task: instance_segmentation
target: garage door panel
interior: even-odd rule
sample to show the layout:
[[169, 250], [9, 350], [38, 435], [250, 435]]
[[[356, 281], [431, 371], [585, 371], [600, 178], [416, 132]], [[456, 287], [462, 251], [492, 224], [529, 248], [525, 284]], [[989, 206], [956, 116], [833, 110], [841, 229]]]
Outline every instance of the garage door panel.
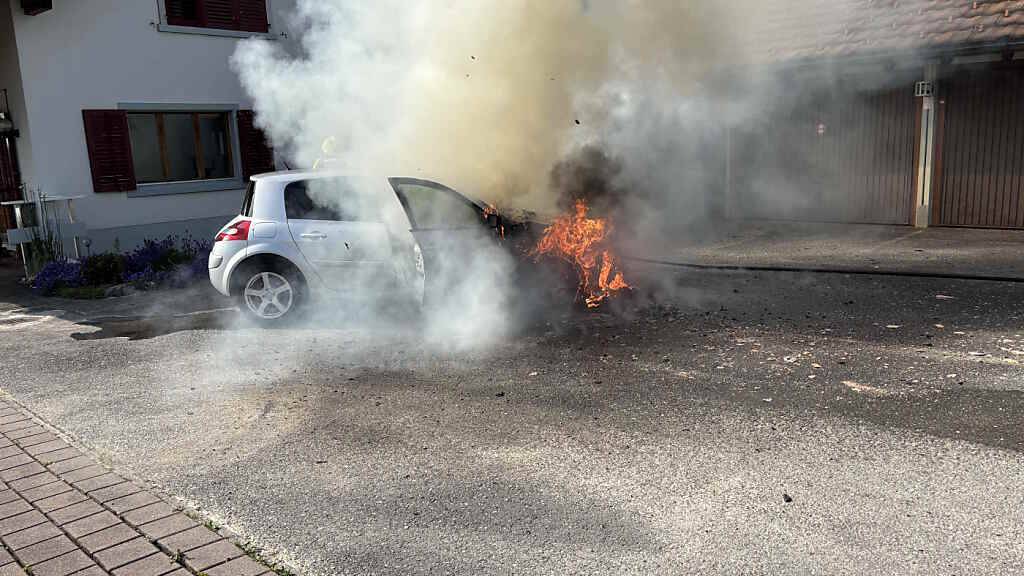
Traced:
[[936, 203], [939, 207], [936, 224], [946, 226], [1005, 228], [1024, 228], [1024, 182], [1021, 165], [1024, 160], [1024, 100], [1020, 95], [1024, 86], [1024, 70], [1019, 66], [1002, 66], [995, 68], [958, 69], [942, 82], [942, 104], [943, 133]]
[[908, 224], [911, 218], [914, 190], [917, 107], [911, 84], [869, 93], [860, 93], [855, 81], [822, 91], [771, 115], [761, 124], [733, 138], [734, 179], [732, 183], [740, 215], [750, 217], [798, 220], [896, 224]]

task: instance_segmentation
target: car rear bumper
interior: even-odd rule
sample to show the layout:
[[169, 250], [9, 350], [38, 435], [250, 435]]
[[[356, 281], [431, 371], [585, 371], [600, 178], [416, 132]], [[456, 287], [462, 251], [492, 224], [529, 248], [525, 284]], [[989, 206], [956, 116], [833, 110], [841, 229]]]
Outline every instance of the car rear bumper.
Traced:
[[244, 258], [247, 242], [243, 241], [215, 242], [208, 260], [208, 269], [210, 282], [217, 291], [226, 296], [230, 296], [230, 273], [240, 259]]

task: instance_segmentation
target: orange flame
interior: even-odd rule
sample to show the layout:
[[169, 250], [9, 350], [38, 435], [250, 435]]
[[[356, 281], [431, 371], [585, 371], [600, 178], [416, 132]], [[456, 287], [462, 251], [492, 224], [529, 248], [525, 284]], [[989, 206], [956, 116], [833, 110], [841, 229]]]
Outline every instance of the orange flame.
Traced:
[[612, 228], [606, 218], [587, 218], [588, 208], [583, 200], [577, 200], [574, 213], [561, 216], [545, 230], [541, 239], [530, 254], [538, 258], [545, 255], [561, 258], [574, 266], [579, 277], [577, 298], [582, 298], [589, 308], [598, 308], [604, 300], [630, 287], [617, 267], [617, 258], [607, 246], [607, 240]]

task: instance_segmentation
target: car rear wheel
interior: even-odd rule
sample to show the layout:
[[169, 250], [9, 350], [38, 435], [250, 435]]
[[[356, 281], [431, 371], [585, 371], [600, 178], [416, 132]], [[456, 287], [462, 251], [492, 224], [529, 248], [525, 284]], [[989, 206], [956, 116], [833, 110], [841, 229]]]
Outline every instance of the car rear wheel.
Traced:
[[301, 278], [293, 272], [275, 267], [251, 267], [243, 272], [236, 297], [241, 311], [249, 318], [261, 324], [270, 325], [283, 323], [295, 317], [302, 303], [304, 288]]

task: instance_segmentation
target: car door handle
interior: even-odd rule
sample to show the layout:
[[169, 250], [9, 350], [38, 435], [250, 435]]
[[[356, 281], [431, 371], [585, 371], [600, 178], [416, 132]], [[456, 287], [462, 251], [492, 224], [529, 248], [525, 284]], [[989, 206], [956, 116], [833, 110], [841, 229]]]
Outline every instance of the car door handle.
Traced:
[[302, 238], [309, 239], [326, 239], [327, 235], [323, 233], [319, 232], [312, 232], [310, 233], [304, 233], [300, 235]]

